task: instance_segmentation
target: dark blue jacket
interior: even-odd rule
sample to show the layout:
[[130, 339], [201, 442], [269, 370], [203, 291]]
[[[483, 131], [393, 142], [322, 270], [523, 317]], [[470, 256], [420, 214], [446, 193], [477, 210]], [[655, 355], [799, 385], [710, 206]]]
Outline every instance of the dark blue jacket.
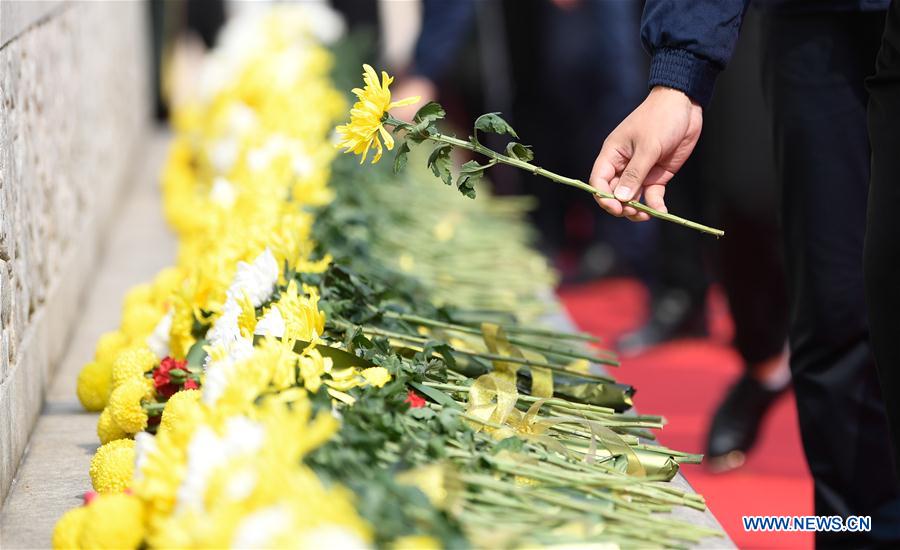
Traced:
[[[643, 14], [641, 34], [643, 42], [651, 56], [649, 87], [661, 85], [681, 90], [704, 107], [710, 99], [716, 77], [729, 61], [735, 47], [743, 16], [751, 0], [647, 0]], [[890, 0], [770, 0], [756, 2], [765, 8], [782, 11], [805, 12], [875, 10], [886, 10]]]

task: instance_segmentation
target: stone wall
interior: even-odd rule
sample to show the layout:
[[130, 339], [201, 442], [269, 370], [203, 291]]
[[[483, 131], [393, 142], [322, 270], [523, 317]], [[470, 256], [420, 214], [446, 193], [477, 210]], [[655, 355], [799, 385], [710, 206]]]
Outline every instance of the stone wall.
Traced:
[[111, 212], [129, 181], [129, 171], [150, 127], [148, 7], [144, 2], [34, 2], [0, 1], [0, 326], [0, 503], [4, 499], [41, 406], [44, 390], [68, 344], [71, 329], [78, 321], [79, 301], [97, 260]]

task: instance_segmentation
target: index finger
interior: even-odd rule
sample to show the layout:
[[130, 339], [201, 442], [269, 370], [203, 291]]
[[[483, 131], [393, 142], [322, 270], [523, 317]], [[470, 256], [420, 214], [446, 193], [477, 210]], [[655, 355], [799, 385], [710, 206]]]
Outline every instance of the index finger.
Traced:
[[[616, 175], [619, 169], [624, 168], [626, 161], [616, 149], [605, 142], [595, 161], [589, 181], [592, 186], [599, 191], [611, 196], [613, 195], [610, 183]], [[609, 213], [616, 216], [622, 216], [623, 212], [623, 206], [621, 202], [615, 199], [609, 198], [605, 198], [595, 195], [594, 198], [601, 207]]]

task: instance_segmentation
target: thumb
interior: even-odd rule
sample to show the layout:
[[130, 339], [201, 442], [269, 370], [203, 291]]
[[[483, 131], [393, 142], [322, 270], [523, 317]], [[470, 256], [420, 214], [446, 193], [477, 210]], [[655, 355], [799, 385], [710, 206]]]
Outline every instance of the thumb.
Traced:
[[653, 166], [657, 163], [659, 155], [655, 155], [648, 151], [646, 147], [643, 148], [639, 147], [635, 149], [635, 153], [623, 170], [613, 190], [615, 197], [621, 201], [628, 201], [633, 199], [638, 193]]

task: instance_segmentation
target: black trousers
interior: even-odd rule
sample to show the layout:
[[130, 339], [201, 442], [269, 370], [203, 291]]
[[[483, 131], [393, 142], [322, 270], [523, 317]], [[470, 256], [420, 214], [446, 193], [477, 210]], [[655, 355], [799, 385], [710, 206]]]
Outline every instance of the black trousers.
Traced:
[[869, 94], [868, 122], [872, 150], [868, 221], [864, 255], [866, 295], [869, 312], [871, 340], [893, 436], [893, 447], [897, 473], [900, 472], [900, 347], [897, 340], [900, 335], [900, 234], [896, 216], [900, 209], [900, 2], [894, 0], [888, 13], [881, 48], [878, 54], [875, 75], [866, 81]]
[[867, 94], [863, 81], [872, 71], [884, 23], [884, 13], [847, 12], [816, 14], [768, 14], [765, 23], [763, 79], [772, 111], [777, 177], [782, 190], [782, 217], [790, 306], [789, 331], [792, 373], [804, 450], [814, 480], [816, 513], [827, 515], [872, 515], [871, 533], [819, 533], [815, 539], [818, 547], [868, 547], [900, 543], [900, 485], [894, 472], [887, 421], [870, 347], [862, 268], [870, 152], [866, 121]]

